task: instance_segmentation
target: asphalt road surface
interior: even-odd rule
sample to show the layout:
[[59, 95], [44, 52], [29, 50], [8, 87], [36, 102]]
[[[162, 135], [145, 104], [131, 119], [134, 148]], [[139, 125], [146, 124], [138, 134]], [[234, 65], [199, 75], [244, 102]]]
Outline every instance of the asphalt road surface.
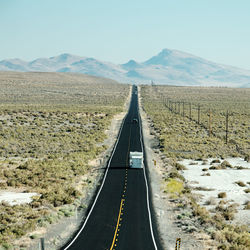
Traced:
[[[115, 250], [119, 249], [142, 250], [162, 249], [159, 238], [155, 221], [155, 217], [150, 199], [151, 193], [146, 169], [148, 164], [144, 161], [145, 169], [133, 169], [129, 168], [129, 151], [136, 151], [143, 152], [143, 147], [141, 133], [141, 124], [138, 112], [138, 106], [137, 87], [133, 86], [133, 92], [130, 107], [119, 134], [118, 140], [112, 155], [105, 175], [104, 180], [94, 201], [86, 220], [76, 235], [67, 245], [64, 249], [68, 249], [72, 250], [76, 249], [93, 250], [111, 249]], [[138, 119], [138, 123], [133, 122], [133, 119]]]

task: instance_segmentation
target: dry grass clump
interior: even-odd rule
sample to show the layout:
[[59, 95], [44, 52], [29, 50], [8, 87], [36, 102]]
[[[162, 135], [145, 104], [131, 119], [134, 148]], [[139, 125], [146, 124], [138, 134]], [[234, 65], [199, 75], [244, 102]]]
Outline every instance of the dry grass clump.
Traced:
[[187, 170], [187, 169], [183, 164], [177, 163], [176, 162], [175, 167], [178, 171], [179, 170]]
[[216, 205], [216, 199], [214, 197], [210, 197], [205, 203], [207, 205]]
[[226, 196], [226, 192], [222, 192], [218, 193], [218, 198], [222, 198], [220, 199], [225, 198], [226, 198], [227, 194]]
[[229, 162], [225, 160], [225, 162], [224, 160], [221, 164], [221, 167], [226, 168], [233, 168], [233, 167]]
[[218, 249], [222, 249], [229, 250], [233, 249], [238, 250], [242, 250], [249, 249], [250, 245], [249, 234], [246, 228], [238, 226], [228, 226], [220, 230], [216, 231], [212, 233], [212, 238], [216, 240], [220, 243], [218, 247]]
[[250, 154], [246, 154], [248, 155], [245, 155], [244, 159], [245, 161], [250, 162]]
[[212, 165], [213, 164], [222, 162], [218, 159], [213, 159], [215, 160], [212, 160], [210, 164]]
[[243, 191], [246, 193], [250, 193], [250, 188], [248, 188]]
[[185, 179], [179, 172], [175, 170], [171, 170], [168, 175], [167, 181], [170, 177], [170, 179], [178, 179], [184, 182], [185, 180]]
[[196, 203], [194, 199], [191, 199], [191, 203], [193, 216], [194, 216], [198, 217], [201, 224], [211, 223], [211, 219], [209, 211], [204, 207], [202, 207]]
[[209, 173], [205, 173], [200, 176], [211, 176], [211, 174]]
[[198, 162], [190, 162], [189, 165], [198, 165]]
[[[219, 244], [217, 249], [229, 249], [227, 250], [234, 249], [249, 249], [250, 245], [249, 234], [247, 226], [238, 226], [232, 225], [225, 223], [225, 220], [232, 220], [237, 210], [236, 209], [237, 204], [233, 204], [228, 206], [226, 202], [220, 202], [216, 208], [216, 214], [211, 217], [210, 213], [203, 207], [201, 207], [196, 203], [194, 199], [191, 198], [191, 204], [193, 211], [193, 215], [198, 217], [201, 223], [206, 227], [213, 227], [214, 229], [206, 232], [211, 234], [212, 238], [216, 240]], [[214, 201], [212, 199], [209, 203]]]
[[180, 181], [175, 179], [169, 179], [166, 185], [165, 192], [169, 193], [173, 199], [174, 198], [177, 197], [181, 195], [183, 190], [184, 190], [184, 187], [183, 182]]
[[250, 201], [248, 201], [243, 205], [245, 205], [244, 209], [246, 210], [250, 210]]
[[215, 189], [203, 187], [195, 187], [192, 189], [200, 191], [212, 191]]
[[219, 165], [214, 165], [210, 167], [209, 166], [209, 170], [220, 170], [223, 168]]
[[203, 168], [202, 171], [208, 171], [208, 168]]
[[[229, 168], [233, 168], [233, 166], [227, 161], [223, 161], [221, 164], [217, 165], [213, 165], [208, 169], [215, 170], [219, 170]], [[218, 163], [217, 161], [216, 163]]]
[[233, 220], [235, 216], [235, 214], [237, 211], [236, 207], [239, 205], [235, 203], [228, 206], [225, 205], [220, 203], [215, 209], [217, 211], [219, 211], [226, 221], [227, 220]]
[[245, 187], [247, 185], [242, 181], [236, 181], [238, 182], [234, 182], [241, 187]]

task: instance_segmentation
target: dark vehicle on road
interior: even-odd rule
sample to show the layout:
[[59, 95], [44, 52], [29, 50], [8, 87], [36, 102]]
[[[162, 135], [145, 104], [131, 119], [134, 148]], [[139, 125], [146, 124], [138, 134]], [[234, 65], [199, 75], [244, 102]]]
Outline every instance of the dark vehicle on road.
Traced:
[[138, 123], [138, 119], [134, 118], [132, 121], [132, 123]]

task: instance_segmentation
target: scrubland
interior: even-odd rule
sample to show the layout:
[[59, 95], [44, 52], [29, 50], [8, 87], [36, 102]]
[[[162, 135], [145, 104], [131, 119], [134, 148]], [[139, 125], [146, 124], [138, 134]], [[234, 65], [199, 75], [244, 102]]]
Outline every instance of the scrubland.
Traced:
[[[212, 197], [206, 201], [207, 205], [211, 205], [213, 209], [209, 210], [199, 202], [200, 198], [197, 191], [210, 192], [216, 189], [216, 182], [213, 189], [198, 185], [190, 185], [189, 181], [185, 179], [183, 174], [190, 168], [181, 162], [188, 160], [193, 170], [199, 163], [202, 186], [202, 178], [209, 178], [210, 174], [213, 175], [212, 171], [249, 171], [241, 166], [232, 166], [224, 158], [238, 158], [249, 162], [250, 148], [250, 89], [211, 88], [193, 87], [155, 86], [141, 86], [142, 105], [151, 123], [151, 132], [158, 140], [158, 152], [163, 160], [166, 171], [163, 175], [164, 191], [176, 205], [176, 209], [181, 212], [177, 217], [181, 225], [190, 225], [187, 231], [192, 232], [202, 230], [215, 240], [217, 249], [248, 249], [250, 246], [248, 226], [237, 224], [233, 221], [239, 205], [232, 202], [225, 192], [218, 193], [216, 199]], [[243, 190], [247, 193], [249, 182], [239, 182], [232, 184], [237, 187], [244, 184]], [[226, 116], [228, 112], [228, 137], [226, 142]], [[243, 204], [245, 211], [249, 209], [248, 200]], [[195, 220], [194, 226], [199, 224], [200, 230], [188, 223]], [[214, 158], [213, 163], [207, 160]], [[199, 109], [200, 114], [198, 119]]]
[[71, 214], [72, 210], [67, 211], [62, 207], [66, 204], [73, 204], [77, 198], [81, 197], [83, 191], [90, 182], [82, 177], [91, 170], [90, 161], [94, 159], [108, 147], [104, 143], [106, 136], [105, 132], [108, 128], [114, 115], [123, 111], [125, 102], [129, 93], [129, 86], [120, 84], [112, 80], [79, 74], [57, 73], [30, 73], [0, 72], [0, 192], [8, 191], [23, 192], [37, 192], [31, 203], [16, 205], [11, 205], [4, 201], [0, 202], [0, 244], [7, 249], [15, 239], [40, 226], [52, 223], [55, 218], [51, 215], [57, 212], [57, 218]]

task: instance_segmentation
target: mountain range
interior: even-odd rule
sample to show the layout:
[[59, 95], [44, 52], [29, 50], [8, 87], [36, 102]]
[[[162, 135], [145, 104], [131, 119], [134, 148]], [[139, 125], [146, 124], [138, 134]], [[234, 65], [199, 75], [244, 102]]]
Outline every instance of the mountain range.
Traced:
[[29, 71], [48, 72], [72, 72], [81, 73], [113, 79], [122, 82], [150, 84], [152, 80], [156, 84], [162, 84], [182, 86], [197, 86], [238, 87], [250, 87], [250, 70], [246, 70], [230, 66], [218, 64], [178, 50], [163, 49], [160, 53], [144, 62], [138, 62], [131, 60], [124, 64], [116, 64], [102, 61], [92, 58], [77, 56], [69, 54], [62, 54], [58, 56], [47, 58], [39, 58], [29, 62], [18, 59], [8, 59], [0, 61], [0, 71], [20, 71], [25, 72]]

